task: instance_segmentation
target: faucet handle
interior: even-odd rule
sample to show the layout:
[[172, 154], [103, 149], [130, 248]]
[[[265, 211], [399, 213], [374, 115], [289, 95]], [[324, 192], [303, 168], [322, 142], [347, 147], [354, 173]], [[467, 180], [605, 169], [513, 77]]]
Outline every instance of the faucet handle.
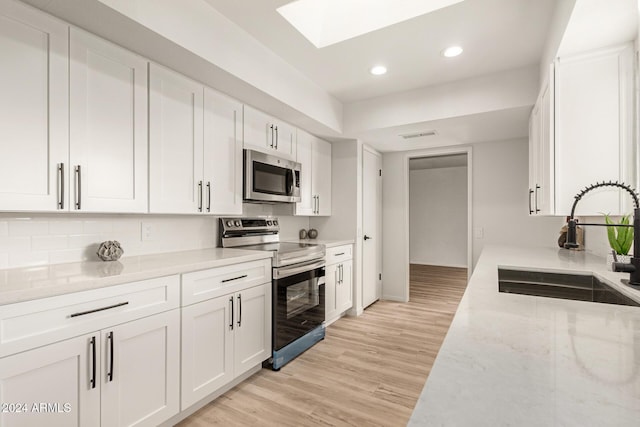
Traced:
[[611, 252], [613, 257], [614, 263], [617, 263], [618, 261], [617, 254], [615, 250], [613, 248]]

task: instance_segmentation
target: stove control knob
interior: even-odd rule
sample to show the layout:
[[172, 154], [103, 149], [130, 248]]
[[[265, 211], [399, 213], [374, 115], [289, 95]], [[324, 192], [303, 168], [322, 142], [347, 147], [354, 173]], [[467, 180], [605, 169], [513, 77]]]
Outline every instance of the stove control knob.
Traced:
[[234, 224], [235, 224], [236, 227], [240, 227], [241, 225], [241, 221], [239, 220], [235, 220]]
[[228, 227], [232, 227], [234, 226], [234, 222], [230, 220], [228, 220], [227, 222], [226, 220], [226, 224]]
[[278, 226], [278, 221], [276, 220], [274, 220], [273, 223], [274, 226]]
[[270, 220], [267, 220], [266, 222], [268, 227], [269, 226], [270, 226], [274, 223]]

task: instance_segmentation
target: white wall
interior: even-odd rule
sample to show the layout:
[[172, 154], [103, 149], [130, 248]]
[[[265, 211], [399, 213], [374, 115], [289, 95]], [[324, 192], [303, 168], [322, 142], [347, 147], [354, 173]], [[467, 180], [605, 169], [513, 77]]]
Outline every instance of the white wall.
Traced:
[[[529, 217], [527, 208], [528, 170], [528, 142], [526, 138], [510, 141], [488, 142], [473, 145], [472, 167], [473, 191], [473, 229], [482, 228], [484, 238], [474, 238], [472, 245], [474, 266], [485, 244], [499, 244], [523, 246], [555, 246], [564, 219], [557, 217]], [[383, 297], [387, 299], [405, 300], [408, 280], [408, 245], [404, 238], [408, 234], [406, 219], [408, 177], [403, 172], [407, 158], [412, 152], [384, 153], [383, 158], [383, 168], [386, 172], [383, 182]]]
[[[123, 257], [218, 247], [218, 217], [187, 215], [99, 215], [77, 214], [19, 214], [1, 213], [0, 218], [0, 269], [50, 264], [97, 260], [96, 251], [100, 242], [107, 240], [118, 240], [124, 249]], [[308, 217], [279, 216], [282, 239], [297, 239], [299, 228], [308, 228]], [[152, 240], [142, 240], [142, 223], [152, 225]], [[270, 214], [274, 212], [255, 212], [250, 214]]]
[[409, 197], [410, 263], [417, 264], [435, 265], [467, 268], [467, 166], [415, 170], [411, 170], [409, 174]]

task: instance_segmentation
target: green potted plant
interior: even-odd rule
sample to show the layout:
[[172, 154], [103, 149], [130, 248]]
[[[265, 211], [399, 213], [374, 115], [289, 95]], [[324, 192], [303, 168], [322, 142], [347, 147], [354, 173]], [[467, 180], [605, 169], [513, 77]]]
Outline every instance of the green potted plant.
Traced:
[[[634, 235], [634, 231], [633, 227], [615, 227], [614, 224], [630, 225], [630, 215], [623, 215], [619, 223], [617, 223], [611, 219], [610, 215], [605, 214], [605, 223], [611, 225], [606, 227], [607, 229], [607, 236], [611, 249], [615, 251], [619, 262], [630, 263], [630, 257], [629, 252], [633, 241]], [[613, 259], [613, 255], [609, 254], [607, 259], [609, 266]]]

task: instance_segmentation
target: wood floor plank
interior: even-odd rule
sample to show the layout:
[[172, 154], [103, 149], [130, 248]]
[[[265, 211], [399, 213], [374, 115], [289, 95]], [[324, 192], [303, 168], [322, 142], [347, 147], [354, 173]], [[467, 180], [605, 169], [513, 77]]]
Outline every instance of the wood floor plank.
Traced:
[[468, 270], [462, 268], [410, 265], [410, 301], [406, 303], [383, 301], [376, 302], [357, 318], [344, 317], [327, 328], [325, 339], [277, 372], [264, 369], [220, 397], [180, 423], [180, 427], [234, 426], [403, 426], [407, 423], [466, 287]]

